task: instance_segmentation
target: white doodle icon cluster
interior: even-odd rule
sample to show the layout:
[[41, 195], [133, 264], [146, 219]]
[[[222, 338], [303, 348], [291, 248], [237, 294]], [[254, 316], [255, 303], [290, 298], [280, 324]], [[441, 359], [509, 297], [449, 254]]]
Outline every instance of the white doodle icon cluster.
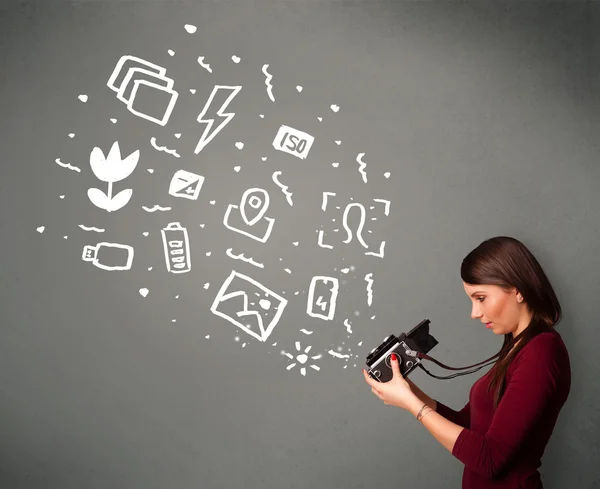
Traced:
[[[288, 301], [284, 296], [248, 275], [232, 269], [215, 295], [209, 310], [262, 344], [268, 340], [283, 317]], [[106, 84], [132, 115], [162, 126], [169, 122], [179, 98], [174, 79], [167, 77], [167, 69], [133, 55], [126, 55], [119, 58]], [[334, 192], [322, 192], [321, 212], [342, 210], [340, 223], [343, 229], [319, 230], [315, 245], [330, 251], [338, 245], [356, 243], [367, 256], [384, 258], [386, 240], [365, 239], [365, 226], [373, 211], [381, 210], [386, 218], [390, 212], [390, 200], [376, 198], [369, 204], [344, 200]], [[92, 173], [103, 185], [88, 189], [87, 195], [92, 205], [110, 213], [118, 211], [132, 201], [133, 188], [123, 188], [123, 181], [133, 174], [140, 161], [140, 149], [134, 150], [122, 158], [120, 143], [115, 141], [106, 155], [99, 146], [92, 149], [89, 160]], [[267, 243], [275, 227], [275, 218], [269, 216], [271, 200], [267, 188], [251, 187], [244, 191], [238, 201], [227, 205], [222, 222], [227, 230], [263, 244]], [[214, 85], [194, 122], [201, 126], [194, 152], [196, 156], [217, 138], [236, 115], [234, 102], [243, 88], [238, 85]], [[175, 219], [157, 226], [160, 230], [166, 271], [175, 275], [192, 272], [192, 247], [187, 228]], [[310, 280], [305, 307], [307, 318], [332, 322], [335, 318], [340, 282], [336, 276], [316, 275]], [[85, 244], [81, 259], [105, 271], [130, 271], [135, 263], [133, 246], [115, 242], [101, 241], [94, 244]], [[308, 159], [316, 137], [289, 125], [280, 124], [271, 144], [275, 150], [302, 160]], [[168, 185], [168, 196], [198, 202], [206, 177], [191, 171], [179, 168], [172, 176]], [[310, 361], [319, 360], [323, 355], [307, 356], [313, 346], [302, 347], [296, 340], [294, 353], [284, 352], [291, 363], [286, 367], [289, 371], [299, 364], [301, 375], [306, 375], [307, 367], [319, 372], [320, 367]], [[227, 247], [226, 256], [248, 266], [264, 269], [266, 264]], [[280, 190], [289, 206], [295, 205], [290, 187], [281, 181], [282, 171], [274, 171], [271, 180]], [[266, 92], [269, 100], [275, 102], [273, 77], [267, 63], [260, 68], [265, 77]], [[371, 308], [373, 301], [373, 273], [367, 273], [364, 278], [366, 285], [366, 303]], [[176, 158], [182, 157], [177, 150], [160, 145], [153, 136], [150, 140], [152, 148]], [[356, 159], [360, 176], [367, 184], [365, 153], [359, 153]], [[156, 205], [141, 207], [148, 213], [169, 211], [172, 207]], [[81, 173], [81, 169], [57, 158], [56, 162], [60, 167]], [[199, 56], [198, 63], [207, 73], [214, 73], [204, 56]], [[343, 321], [344, 333], [353, 334], [350, 320], [346, 317]], [[350, 355], [331, 350], [327, 352], [334, 358], [348, 359]], [[84, 231], [104, 232], [104, 229], [80, 225]], [[350, 215], [359, 218], [354, 230], [349, 223]], [[310, 336], [315, 332], [302, 327], [299, 332]], [[140, 296], [147, 297], [150, 290], [141, 287]], [[187, 23], [186, 31], [192, 35], [196, 28]], [[336, 114], [340, 107], [332, 103], [331, 110]], [[231, 60], [238, 65], [240, 58], [232, 55]], [[87, 102], [88, 96], [79, 95], [82, 102]], [[236, 142], [235, 146], [241, 150], [244, 143]], [[302, 86], [296, 86], [297, 93], [302, 92]], [[341, 273], [348, 273], [349, 269], [342, 269]], [[36, 229], [41, 233], [46, 227]], [[340, 163], [332, 163], [335, 169]]]

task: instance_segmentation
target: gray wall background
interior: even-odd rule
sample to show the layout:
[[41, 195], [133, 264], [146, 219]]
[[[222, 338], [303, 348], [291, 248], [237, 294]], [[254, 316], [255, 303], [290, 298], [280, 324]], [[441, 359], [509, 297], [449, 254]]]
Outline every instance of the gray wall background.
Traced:
[[[113, 1], [61, 2], [4, 1], [0, 7], [1, 206], [0, 451], [1, 488], [336, 488], [459, 487], [463, 467], [408, 412], [382, 405], [361, 378], [365, 357], [387, 334], [406, 332], [426, 316], [439, 343], [431, 355], [456, 367], [478, 362], [496, 353], [503, 341], [472, 319], [459, 274], [460, 260], [481, 241], [495, 235], [512, 235], [530, 247], [549, 275], [565, 311], [558, 328], [571, 354], [574, 384], [540, 468], [546, 488], [598, 487], [598, 327], [600, 180], [599, 152], [600, 19], [597, 3], [487, 3], [247, 0], [210, 2]], [[180, 96], [168, 124], [163, 127], [132, 115], [105, 84], [120, 57], [128, 53], [165, 67]], [[280, 322], [266, 342], [259, 341], [208, 310], [231, 269], [250, 276], [289, 300]], [[117, 140], [124, 156], [140, 149], [140, 161], [134, 173], [114, 189], [133, 188], [131, 202], [111, 214], [94, 206], [87, 197], [89, 187], [107, 188], [91, 172], [88, 155], [96, 145], [106, 153]], [[336, 191], [340, 204], [391, 199], [390, 215], [367, 221], [370, 243], [386, 240], [384, 259], [366, 255], [356, 240], [342, 244], [341, 209], [320, 210], [322, 191]], [[223, 227], [223, 214], [249, 187], [264, 187], [272, 200], [266, 215], [276, 219], [271, 237], [264, 245]], [[236, 116], [199, 155], [192, 152], [204, 127], [195, 121], [215, 83], [244, 86], [231, 106]], [[192, 258], [192, 272], [176, 275], [166, 271], [160, 229], [173, 220], [188, 228]], [[103, 241], [125, 243], [136, 249], [132, 270], [107, 272], [81, 260], [83, 246]], [[335, 319], [327, 322], [306, 315], [308, 287], [313, 275], [338, 277], [340, 288]], [[473, 383], [484, 371], [442, 382], [417, 369], [410, 377], [428, 394], [460, 409]], [[271, 144], [281, 123], [310, 133], [316, 140], [305, 161], [275, 150]], [[181, 168], [206, 177], [198, 201], [168, 196], [170, 177]], [[295, 342], [321, 356], [304, 376], [281, 351], [296, 353]], [[265, 264], [263, 269], [226, 257], [227, 247]], [[271, 177], [275, 170], [294, 195], [290, 207]], [[320, 228], [336, 243], [333, 251], [316, 246]], [[269, 64], [275, 103], [268, 99], [262, 65]], [[373, 305], [367, 306], [364, 276], [373, 273]], [[150, 138], [179, 152], [181, 159], [153, 149]], [[368, 183], [362, 180], [355, 157], [364, 151]], [[169, 212], [146, 213], [141, 206], [172, 206]], [[56, 157], [82, 169], [79, 173], [56, 165]], [[214, 72], [199, 67], [197, 56], [204, 56]], [[79, 224], [106, 229], [104, 233], [85, 232]], [[193, 35], [184, 30], [187, 22], [198, 27]], [[328, 349], [350, 356], [345, 359], [330, 355]], [[428, 364], [437, 375], [451, 374]], [[351, 335], [342, 322], [351, 321]]]

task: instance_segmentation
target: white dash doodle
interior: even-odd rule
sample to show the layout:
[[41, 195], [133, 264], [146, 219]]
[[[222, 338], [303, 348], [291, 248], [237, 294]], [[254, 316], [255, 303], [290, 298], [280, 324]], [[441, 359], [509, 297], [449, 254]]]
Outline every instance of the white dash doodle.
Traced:
[[364, 153], [359, 153], [356, 159], [356, 160], [359, 164], [359, 168], [358, 170], [361, 174], [364, 182], [367, 183], [367, 177], [366, 173], [364, 169], [367, 165], [366, 163], [362, 161], [362, 157], [366, 154]]
[[176, 150], [172, 149], [169, 149], [165, 146], [158, 146], [156, 142], [156, 138], [152, 136], [151, 141], [151, 143], [154, 148], [158, 151], [162, 151], [172, 155], [178, 158], [180, 157]]
[[273, 95], [272, 90], [273, 85], [269, 82], [272, 80], [273, 76], [267, 72], [268, 64], [264, 64], [262, 68], [262, 72], [266, 76], [265, 83], [266, 87], [267, 85], [267, 91], [268, 95], [272, 102], [276, 102]]
[[256, 262], [251, 258], [246, 258], [243, 253], [237, 254], [239, 255], [234, 255], [232, 252], [232, 248], [228, 248], [226, 251], [227, 256], [228, 256], [233, 259], [240, 260], [253, 265], [259, 268], [264, 268], [264, 264]]
[[351, 356], [347, 354], [346, 355], [338, 353], [333, 350], [328, 350], [328, 353], [332, 356], [339, 358], [348, 358]]
[[77, 167], [72, 165], [69, 163], [64, 163], [60, 161], [60, 158], [56, 158], [55, 161], [58, 165], [68, 169], [71, 170], [78, 172], [81, 172], [80, 168]]
[[[197, 122], [205, 125], [203, 133], [194, 151], [197, 155], [231, 120], [235, 116], [235, 112], [224, 112], [230, 103], [236, 96], [242, 88], [242, 86], [231, 86], [215, 85], [202, 111], [197, 118]], [[215, 122], [215, 118], [219, 124], [213, 129]]]
[[285, 185], [284, 185], [278, 180], [278, 176], [283, 173], [281, 172], [283, 171], [277, 171], [273, 173], [272, 178], [276, 185], [278, 185], [282, 190], [282, 191], [286, 197], [286, 199], [290, 206], [293, 206], [293, 202], [291, 196], [292, 198], [293, 193], [286, 191], [289, 187]]
[[210, 65], [204, 62], [205, 57], [204, 56], [200, 56], [197, 60], [200, 66], [210, 73], [212, 73], [212, 69], [211, 69]]
[[369, 273], [365, 275], [364, 279], [367, 283], [367, 288], [366, 286], [367, 294], [367, 300], [368, 306], [372, 306], [373, 293], [372, 288], [373, 280], [372, 278], [373, 274]]
[[348, 333], [352, 333], [351, 326], [347, 319], [345, 319], [343, 324], [346, 328]]
[[313, 331], [309, 331], [309, 330], [302, 328], [304, 329], [300, 329], [299, 331], [307, 335], [309, 335], [313, 334]]
[[154, 205], [154, 206], [150, 208], [151, 207], [142, 206], [143, 209], [148, 212], [165, 211], [170, 211], [171, 209], [171, 207], [162, 207], [159, 205]]
[[90, 231], [99, 232], [97, 233], [105, 232], [105, 229], [102, 229], [94, 227], [88, 227], [82, 224], [79, 225], [79, 227], [85, 231]]

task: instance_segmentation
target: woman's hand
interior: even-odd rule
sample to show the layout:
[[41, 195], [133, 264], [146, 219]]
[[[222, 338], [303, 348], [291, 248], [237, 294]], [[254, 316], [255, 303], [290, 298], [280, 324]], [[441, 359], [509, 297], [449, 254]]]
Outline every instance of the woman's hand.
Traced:
[[371, 378], [363, 368], [363, 373], [365, 380], [371, 387], [372, 392], [387, 405], [395, 406], [403, 409], [408, 410], [415, 405], [415, 401], [418, 402], [418, 397], [413, 393], [409, 384], [400, 372], [399, 365], [396, 355], [392, 353], [390, 364], [392, 368], [393, 377], [389, 382], [381, 383]]

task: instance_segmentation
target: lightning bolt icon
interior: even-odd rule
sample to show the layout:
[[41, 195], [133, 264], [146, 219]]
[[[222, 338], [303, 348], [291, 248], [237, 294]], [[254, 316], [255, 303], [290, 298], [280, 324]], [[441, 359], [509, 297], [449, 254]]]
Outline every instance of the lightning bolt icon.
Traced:
[[323, 300], [323, 296], [319, 296], [315, 304], [316, 305], [320, 307], [322, 311], [326, 311], [325, 310], [327, 306], [327, 301], [325, 301]]
[[[205, 128], [203, 133], [194, 151], [197, 155], [228, 123], [235, 116], [235, 112], [224, 112], [232, 100], [242, 88], [241, 86], [226, 86], [216, 85], [206, 103], [202, 111], [197, 118], [197, 122], [204, 124]], [[216, 120], [221, 122], [214, 128]], [[214, 109], [218, 106], [218, 110]], [[226, 96], [225, 100], [222, 99]]]

